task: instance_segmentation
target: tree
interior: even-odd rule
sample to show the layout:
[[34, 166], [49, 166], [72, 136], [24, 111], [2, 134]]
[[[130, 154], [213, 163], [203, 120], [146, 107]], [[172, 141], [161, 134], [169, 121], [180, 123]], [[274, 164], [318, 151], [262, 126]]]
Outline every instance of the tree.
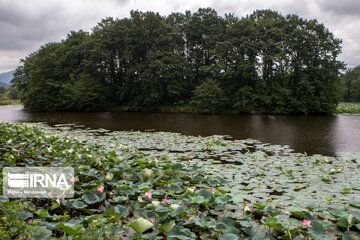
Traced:
[[70, 110], [83, 111], [96, 111], [103, 110], [106, 105], [106, 96], [105, 92], [108, 91], [95, 77], [88, 74], [81, 74], [72, 76], [72, 81], [75, 84], [65, 84], [64, 89], [68, 95], [66, 99], [72, 100], [66, 103]]
[[208, 78], [207, 80], [200, 85], [196, 87], [195, 91], [194, 89], [194, 94], [192, 98], [192, 103], [199, 112], [206, 113], [215, 113], [220, 111], [226, 108], [226, 102], [227, 100], [222, 89], [221, 89], [219, 85], [215, 80]]
[[[222, 110], [238, 112], [286, 114], [291, 113], [329, 113], [334, 111], [340, 96], [340, 71], [345, 65], [336, 59], [341, 51], [341, 41], [333, 36], [326, 27], [315, 20], [303, 19], [296, 15], [284, 16], [272, 10], [258, 10], [241, 19], [230, 14], [220, 17], [215, 10], [210, 8], [200, 8], [197, 12], [173, 13], [166, 17], [154, 12], [131, 11], [130, 18], [119, 19], [105, 18], [94, 27], [91, 33], [82, 31], [70, 32], [63, 41], [45, 45], [22, 61], [23, 65], [17, 69], [13, 83], [19, 89], [21, 98], [26, 108], [50, 111], [73, 110], [89, 111], [114, 108], [118, 106], [137, 111], [148, 111], [179, 105], [192, 105], [200, 112], [217, 112]], [[348, 87], [347, 97], [359, 98], [357, 92], [359, 81], [346, 80]]]
[[62, 96], [59, 96], [62, 82], [66, 80], [63, 75], [63, 68], [61, 67], [57, 58], [57, 53], [60, 49], [61, 45], [60, 43], [51, 43], [43, 46], [36, 52], [27, 57], [24, 61], [24, 66], [17, 69], [14, 75], [13, 83], [21, 89], [22, 93], [20, 96], [26, 108], [49, 111], [61, 110], [58, 103]]
[[0, 94], [4, 94], [7, 90], [4, 86], [0, 86]]
[[344, 95], [343, 97], [345, 101], [350, 102], [360, 102], [360, 66], [356, 66], [358, 67], [348, 69], [342, 77], [342, 81], [344, 82], [345, 88]]
[[19, 99], [19, 95], [20, 93], [17, 87], [15, 86], [10, 86], [8, 90], [7, 94], [9, 98], [9, 99], [16, 100], [14, 99]]

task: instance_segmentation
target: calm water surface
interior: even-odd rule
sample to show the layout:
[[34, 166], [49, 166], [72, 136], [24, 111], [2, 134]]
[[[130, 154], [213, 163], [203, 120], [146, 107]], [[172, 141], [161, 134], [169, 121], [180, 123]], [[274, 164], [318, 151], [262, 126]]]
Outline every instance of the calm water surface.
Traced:
[[167, 113], [140, 113], [118, 112], [93, 112], [89, 113], [77, 112], [33, 112], [24, 110], [22, 106], [0, 106], [0, 120], [14, 123], [27, 122], [46, 122], [51, 124], [66, 123], [73, 123], [83, 125], [92, 128], [103, 128], [111, 130], [142, 130], [153, 129], [157, 131], [162, 131], [179, 132], [185, 134], [206, 136], [215, 134], [222, 135], [230, 135], [237, 139], [243, 139], [250, 138], [257, 139], [265, 143], [287, 145], [299, 152], [306, 152], [309, 154], [320, 154], [333, 156], [341, 152], [360, 152], [360, 116], [342, 115], [318, 116], [283, 116], [261, 115], [214, 115]]

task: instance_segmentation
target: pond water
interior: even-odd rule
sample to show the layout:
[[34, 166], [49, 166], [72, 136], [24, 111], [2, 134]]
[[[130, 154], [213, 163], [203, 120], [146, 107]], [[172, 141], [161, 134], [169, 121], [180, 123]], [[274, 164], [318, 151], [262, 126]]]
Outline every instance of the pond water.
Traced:
[[215, 115], [193, 114], [171, 113], [143, 113], [121, 112], [38, 112], [24, 110], [22, 106], [17, 105], [15, 106], [0, 106], [0, 120], [14, 123], [27, 122], [46, 122], [52, 125], [62, 123], [72, 123], [92, 128], [102, 128], [112, 130], [138, 130], [142, 131], [150, 129], [157, 131], [162, 131], [177, 132], [189, 135], [202, 136], [215, 135], [230, 135], [235, 139], [243, 139], [250, 138], [259, 140], [264, 143], [284, 145], [288, 145], [297, 152], [305, 152], [308, 154], [320, 154], [324, 155], [335, 156], [342, 152], [360, 152], [360, 116], [352, 115], [338, 115], [320, 116], [316, 115], [292, 116], [258, 115]]

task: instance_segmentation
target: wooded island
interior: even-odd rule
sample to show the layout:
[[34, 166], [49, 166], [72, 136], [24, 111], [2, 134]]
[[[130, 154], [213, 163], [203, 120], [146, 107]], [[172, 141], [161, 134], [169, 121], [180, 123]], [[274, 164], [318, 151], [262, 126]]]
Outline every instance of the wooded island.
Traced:
[[175, 111], [217, 113], [222, 112], [241, 113], [302, 114], [334, 112], [339, 101], [340, 71], [345, 65], [336, 59], [341, 52], [341, 41], [333, 36], [326, 27], [315, 20], [308, 20], [295, 15], [284, 16], [272, 10], [258, 10], [242, 19], [230, 14], [220, 17], [214, 9], [206, 8], [196, 12], [174, 13], [164, 17], [157, 13], [132, 11], [129, 18], [119, 19], [107, 18], [98, 23], [90, 33], [82, 31], [70, 32], [63, 41], [44, 45], [37, 51], [26, 57], [16, 71], [13, 83], [21, 92], [21, 100], [26, 108], [47, 111], [93, 111], [110, 110], [147, 111]]

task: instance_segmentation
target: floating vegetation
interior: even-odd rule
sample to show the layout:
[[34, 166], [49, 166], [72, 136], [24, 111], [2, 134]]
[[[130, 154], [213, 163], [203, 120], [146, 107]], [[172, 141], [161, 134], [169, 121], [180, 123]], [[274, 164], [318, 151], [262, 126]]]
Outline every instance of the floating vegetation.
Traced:
[[177, 239], [360, 239], [360, 153], [344, 154], [343, 159], [318, 155], [309, 156], [294, 152], [286, 146], [272, 145], [249, 139], [232, 141], [228, 136], [197, 137], [165, 132], [136, 132], [132, 131], [110, 132], [104, 129], [93, 130], [73, 125], [58, 125], [51, 127], [44, 124], [13, 124], [0, 122], [0, 169], [7, 166], [72, 166], [75, 170], [75, 195], [73, 199], [58, 200], [54, 199], [8, 199], [0, 196], [0, 208], [1, 216], [0, 239], [22, 238], [33, 239]]

